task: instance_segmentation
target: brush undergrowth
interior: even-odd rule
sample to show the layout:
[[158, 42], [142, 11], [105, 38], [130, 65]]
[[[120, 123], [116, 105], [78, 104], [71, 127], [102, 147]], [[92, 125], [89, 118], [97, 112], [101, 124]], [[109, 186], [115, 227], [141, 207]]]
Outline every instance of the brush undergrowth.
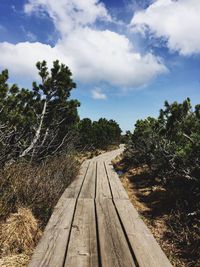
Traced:
[[16, 211], [18, 207], [23, 206], [30, 208], [36, 218], [40, 220], [42, 227], [46, 224], [52, 212], [52, 210], [63, 192], [77, 173], [79, 165], [72, 156], [64, 155], [44, 161], [39, 165], [34, 165], [29, 163], [21, 162], [8, 166], [0, 171], [0, 220], [4, 219], [11, 213]]
[[188, 186], [179, 185], [179, 186], [168, 189], [164, 188], [159, 179], [154, 179], [148, 167], [144, 166], [134, 168], [126, 165], [123, 157], [116, 159], [113, 163], [115, 170], [123, 173], [122, 178], [122, 182], [129, 195], [130, 198], [140, 214], [151, 229], [153, 234], [160, 244], [172, 263], [176, 267], [200, 267], [200, 208], [198, 199], [193, 195], [188, 196], [189, 190], [187, 191]]
[[0, 266], [4, 267], [11, 266], [27, 266], [31, 255], [41, 235], [41, 230], [43, 230], [47, 223], [57, 202], [66, 188], [77, 174], [80, 164], [72, 155], [61, 155], [42, 162], [39, 164], [33, 164], [21, 161], [7, 166], [3, 169], [0, 170], [0, 259]]

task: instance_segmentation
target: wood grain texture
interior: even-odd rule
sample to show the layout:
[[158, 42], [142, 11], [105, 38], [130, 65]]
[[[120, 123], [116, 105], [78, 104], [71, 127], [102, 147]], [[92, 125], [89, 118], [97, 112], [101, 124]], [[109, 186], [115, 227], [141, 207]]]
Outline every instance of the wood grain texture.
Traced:
[[173, 267], [169, 261], [159, 245], [158, 244], [150, 231], [139, 216], [138, 212], [136, 210], [130, 202], [126, 200], [114, 200], [114, 201], [120, 217], [128, 237], [136, 258], [138, 263], [140, 267]]
[[97, 245], [96, 230], [95, 211], [94, 200], [90, 199], [79, 199], [78, 201], [71, 233], [70, 240], [67, 253], [66, 261], [64, 267], [98, 267], [98, 258]]
[[112, 201], [111, 199], [102, 199], [100, 200], [96, 200], [97, 213], [97, 217], [99, 233], [100, 248], [101, 256], [101, 262], [103, 267], [131, 267], [135, 266], [133, 258], [130, 251], [122, 229], [117, 215]]
[[95, 190], [96, 172], [96, 161], [92, 160], [91, 161], [89, 167], [87, 171], [87, 173], [82, 187], [79, 198], [90, 198], [94, 199], [95, 197]]
[[45, 230], [42, 238], [39, 243], [37, 247], [30, 263], [28, 267], [61, 267], [64, 262], [66, 249], [67, 244], [69, 236], [75, 205], [76, 199], [67, 199], [59, 203], [58, 204], [53, 214], [50, 219], [48, 224]]
[[90, 161], [86, 160], [81, 166], [78, 176], [72, 182], [67, 188], [63, 194], [64, 195], [60, 198], [64, 197], [65, 199], [68, 198], [77, 198], [77, 197], [79, 193], [85, 176], [89, 165], [90, 163]]
[[113, 198], [116, 199], [129, 199], [127, 194], [120, 180], [118, 175], [117, 174], [114, 170], [112, 164], [108, 162], [105, 162], [105, 165], [111, 189]]
[[164, 253], [152, 235], [150, 231], [140, 218], [138, 213], [129, 200], [128, 196], [111, 164], [111, 159], [123, 151], [123, 146], [120, 149], [106, 153], [90, 160], [85, 161], [82, 165], [78, 176], [65, 191], [57, 204], [41, 239], [30, 262], [29, 267], [132, 267], [170, 267], [172, 266]]
[[105, 163], [99, 160], [97, 163], [97, 175], [96, 192], [96, 198], [112, 198], [110, 189], [109, 185], [105, 168], [104, 164]]

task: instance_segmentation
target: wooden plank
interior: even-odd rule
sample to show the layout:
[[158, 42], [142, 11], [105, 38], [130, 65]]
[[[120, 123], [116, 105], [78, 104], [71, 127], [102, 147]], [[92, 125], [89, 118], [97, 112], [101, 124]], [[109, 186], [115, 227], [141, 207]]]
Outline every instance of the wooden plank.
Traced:
[[67, 254], [66, 261], [64, 267], [98, 267], [98, 257], [97, 246], [96, 229], [95, 212], [94, 199], [79, 199], [78, 201], [71, 233]]
[[100, 160], [98, 159], [111, 162], [111, 160], [112, 160], [122, 153], [124, 149], [124, 145], [120, 145], [120, 148], [118, 149], [107, 152], [96, 157], [95, 158], [96, 160]]
[[96, 161], [92, 160], [91, 160], [86, 176], [81, 190], [79, 198], [95, 198], [95, 193], [96, 175]]
[[97, 179], [96, 198], [112, 198], [108, 181], [106, 172], [105, 167], [103, 162], [99, 160], [97, 163]]
[[139, 216], [138, 212], [136, 210], [130, 202], [126, 200], [119, 200], [115, 199], [114, 201], [120, 217], [128, 237], [133, 250], [140, 267], [172, 267], [172, 266], [168, 259], [155, 239], [150, 231]]
[[102, 199], [100, 200], [96, 200], [97, 213], [97, 217], [99, 234], [101, 261], [103, 267], [131, 267], [135, 266], [133, 258], [128, 246], [127, 242], [120, 224], [115, 208], [111, 199]]
[[105, 165], [111, 189], [113, 198], [116, 199], [129, 199], [127, 194], [119, 178], [119, 177], [116, 172], [115, 172], [111, 163], [105, 162]]
[[34, 254], [30, 263], [28, 267], [59, 267], [63, 266], [67, 244], [73, 217], [75, 207], [76, 199], [66, 199], [65, 202], [58, 203], [57, 207], [50, 219], [48, 224], [44, 232], [43, 236], [35, 250]]
[[78, 175], [74, 180], [67, 188], [63, 194], [63, 197], [66, 198], [77, 198], [77, 197], [79, 193], [85, 176], [89, 165], [90, 163], [90, 161], [86, 160], [82, 165], [81, 167]]

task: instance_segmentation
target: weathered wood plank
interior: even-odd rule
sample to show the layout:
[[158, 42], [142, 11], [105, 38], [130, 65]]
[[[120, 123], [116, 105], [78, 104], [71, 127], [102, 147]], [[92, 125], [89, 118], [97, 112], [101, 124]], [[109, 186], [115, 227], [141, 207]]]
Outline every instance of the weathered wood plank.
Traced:
[[111, 163], [105, 162], [105, 165], [111, 189], [113, 198], [116, 199], [129, 199], [127, 194], [119, 178], [119, 177], [116, 172], [115, 172]]
[[96, 229], [95, 212], [94, 199], [79, 199], [78, 201], [71, 233], [67, 254], [66, 261], [64, 267], [98, 267], [98, 257], [97, 246]]
[[95, 158], [96, 160], [100, 160], [98, 159], [105, 161], [109, 161], [109, 162], [115, 158], [122, 153], [124, 149], [124, 145], [120, 145], [120, 148], [118, 149], [107, 152], [96, 157]]
[[63, 199], [62, 202], [59, 202], [54, 211], [53, 215], [52, 215], [46, 228], [45, 229], [43, 236], [36, 248], [35, 252], [29, 265], [29, 267], [59, 267], [63, 266], [67, 244], [73, 217], [75, 206], [76, 200], [74, 199]]
[[100, 200], [96, 200], [98, 226], [99, 234], [101, 261], [103, 267], [131, 267], [135, 266], [134, 261], [126, 240], [122, 229], [115, 209], [113, 203], [111, 199], [102, 199]]
[[[172, 266], [152, 235], [150, 231], [140, 218], [137, 212], [130, 202], [117, 174], [114, 171], [109, 159], [119, 152], [115, 151], [91, 160], [84, 163], [81, 168], [79, 175], [65, 191], [57, 204], [48, 224], [46, 228], [43, 236], [37, 247], [30, 263], [28, 267], [100, 267], [136, 267], [135, 258], [137, 259], [137, 266], [142, 267], [170, 267]], [[97, 242], [99, 242], [100, 255], [98, 255]], [[94, 201], [95, 195], [95, 185], [97, 186], [96, 191], [96, 198]], [[97, 236], [96, 229], [98, 229], [98, 239]], [[101, 262], [98, 261], [101, 256]], [[104, 166], [103, 161], [106, 161]], [[112, 195], [110, 191], [111, 186]]]
[[91, 160], [86, 176], [81, 190], [79, 198], [95, 198], [95, 192], [96, 174], [96, 161], [92, 160]]
[[158, 244], [150, 231], [140, 217], [138, 213], [131, 203], [130, 201], [124, 200], [119, 200], [115, 199], [114, 201], [120, 217], [128, 237], [133, 250], [140, 267], [173, 267], [169, 261], [159, 245]]
[[97, 163], [97, 179], [96, 198], [112, 198], [108, 181], [106, 172], [105, 167], [103, 162], [99, 160]]
[[90, 161], [86, 160], [81, 166], [80, 170], [78, 175], [74, 180], [67, 188], [63, 194], [64, 195], [60, 198], [64, 197], [65, 199], [68, 198], [77, 198], [77, 197], [79, 193], [85, 176], [89, 165], [90, 163]]

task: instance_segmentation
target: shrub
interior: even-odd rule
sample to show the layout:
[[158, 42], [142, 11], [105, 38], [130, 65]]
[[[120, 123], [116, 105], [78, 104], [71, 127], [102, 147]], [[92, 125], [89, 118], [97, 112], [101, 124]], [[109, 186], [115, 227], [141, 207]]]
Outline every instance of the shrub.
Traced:
[[135, 129], [128, 144], [124, 155], [126, 163], [135, 166], [143, 164], [148, 165], [152, 172], [161, 178], [163, 182], [166, 186], [170, 184], [174, 186], [174, 182], [178, 179], [187, 180], [195, 182], [198, 188], [200, 184], [200, 179], [199, 175], [200, 171], [200, 119], [197, 111], [199, 106], [197, 105], [194, 112], [191, 107], [190, 100], [188, 99], [181, 104], [175, 102], [171, 104], [165, 103], [165, 109], [160, 111], [160, 115], [157, 119], [149, 117], [144, 120], [139, 120], [136, 122]]
[[166, 234], [173, 243], [181, 251], [180, 254], [187, 262], [192, 262], [190, 266], [197, 266], [192, 264], [200, 260], [200, 234], [199, 230], [200, 222], [200, 105], [197, 105], [193, 111], [191, 106], [190, 99], [187, 99], [179, 104], [176, 102], [169, 104], [166, 100], [164, 109], [161, 109], [158, 119], [149, 117], [144, 120], [137, 120], [134, 131], [130, 138], [123, 156], [123, 161], [126, 169], [147, 165], [154, 183], [163, 187], [167, 193], [169, 198], [173, 199], [173, 206], [171, 203], [171, 214], [167, 220], [168, 230]]
[[1, 176], [0, 183], [0, 218], [4, 219], [12, 212], [16, 212], [18, 207], [23, 206], [30, 208], [35, 216], [40, 220], [43, 226], [45, 225], [48, 220], [55, 205], [63, 192], [77, 173], [79, 165], [72, 155], [62, 155], [49, 159], [48, 159], [40, 164], [40, 165], [21, 162], [8, 166], [1, 171], [0, 176]]

